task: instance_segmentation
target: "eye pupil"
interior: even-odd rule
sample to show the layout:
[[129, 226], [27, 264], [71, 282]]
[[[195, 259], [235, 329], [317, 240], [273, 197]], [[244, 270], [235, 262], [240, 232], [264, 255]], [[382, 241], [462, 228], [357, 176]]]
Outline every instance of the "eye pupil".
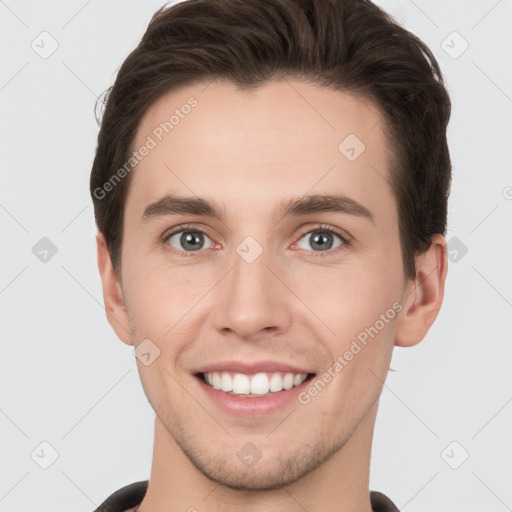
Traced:
[[[202, 234], [198, 233], [186, 232], [181, 237], [181, 243], [184, 248], [193, 250], [197, 250], [201, 248], [203, 242], [202, 238]], [[195, 243], [197, 245], [194, 245], [194, 241]]]
[[[327, 249], [331, 248], [333, 244], [332, 239], [333, 238], [331, 233], [324, 232], [320, 232], [320, 234], [318, 234], [312, 237], [313, 242], [312, 243], [312, 247], [316, 250], [325, 250], [326, 248], [326, 243], [327, 245]], [[319, 245], [319, 249], [315, 248], [315, 245]], [[322, 240], [321, 244], [319, 244], [319, 240]]]

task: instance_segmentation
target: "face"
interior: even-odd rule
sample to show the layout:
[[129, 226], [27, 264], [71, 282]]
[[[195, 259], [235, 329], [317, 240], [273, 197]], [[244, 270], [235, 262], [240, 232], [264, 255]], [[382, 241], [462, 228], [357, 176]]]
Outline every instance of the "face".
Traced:
[[372, 103], [330, 89], [292, 80], [271, 82], [253, 91], [239, 91], [230, 83], [195, 84], [166, 95], [149, 109], [139, 127], [134, 147], [152, 146], [133, 172], [125, 207], [121, 286], [134, 344], [150, 351], [150, 365], [137, 361], [144, 390], [161, 423], [197, 469], [214, 481], [233, 488], [267, 489], [287, 484], [311, 472], [347, 444], [374, 410], [388, 369], [398, 319], [407, 293], [399, 241], [397, 207], [389, 182], [388, 169], [391, 149], [383, 135], [381, 113]]

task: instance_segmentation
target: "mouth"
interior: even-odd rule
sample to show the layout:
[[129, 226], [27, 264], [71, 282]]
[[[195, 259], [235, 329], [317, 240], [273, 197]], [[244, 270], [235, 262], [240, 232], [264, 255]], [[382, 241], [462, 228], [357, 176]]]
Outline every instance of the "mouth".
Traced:
[[313, 373], [297, 372], [288, 367], [285, 371], [274, 368], [268, 370], [243, 368], [239, 366], [232, 370], [210, 369], [192, 374], [201, 391], [210, 402], [223, 413], [227, 413], [231, 417], [250, 418], [254, 421], [258, 418], [264, 419], [273, 413], [281, 412], [286, 408], [297, 406], [299, 394], [308, 386], [310, 380], [317, 374]]
[[199, 372], [194, 375], [208, 386], [227, 395], [246, 398], [258, 398], [271, 396], [285, 392], [300, 386], [305, 382], [310, 380], [314, 377], [315, 373], [299, 373], [275, 371], [271, 372], [243, 373], [239, 373], [227, 371], [216, 371], [212, 372]]

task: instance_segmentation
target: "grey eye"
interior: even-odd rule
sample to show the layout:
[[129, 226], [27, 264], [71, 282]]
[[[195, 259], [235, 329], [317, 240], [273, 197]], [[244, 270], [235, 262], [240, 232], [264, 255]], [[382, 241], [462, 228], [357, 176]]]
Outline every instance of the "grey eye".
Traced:
[[[314, 230], [307, 233], [299, 240], [298, 244], [301, 249], [309, 250], [309, 247], [305, 247], [300, 245], [303, 239], [308, 239], [308, 242], [314, 251], [324, 251], [332, 249], [342, 245], [343, 241], [341, 237], [337, 234], [328, 230]], [[338, 238], [339, 242], [337, 245], [333, 245], [333, 238]]]
[[[210, 248], [212, 244], [211, 239], [204, 233], [200, 231], [183, 231], [185, 230], [175, 233], [169, 237], [168, 241], [175, 249], [189, 252], [193, 252], [205, 248]], [[210, 245], [205, 245], [205, 240], [208, 240]]]

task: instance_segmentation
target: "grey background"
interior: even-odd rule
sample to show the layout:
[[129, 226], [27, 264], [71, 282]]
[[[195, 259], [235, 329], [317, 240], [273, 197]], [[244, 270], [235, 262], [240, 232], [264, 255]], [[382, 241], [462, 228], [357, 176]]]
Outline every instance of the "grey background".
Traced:
[[[154, 413], [143, 394], [132, 349], [118, 340], [106, 321], [96, 263], [93, 211], [88, 191], [88, 182], [98, 128], [93, 113], [95, 98], [111, 84], [122, 61], [137, 44], [160, 1], [83, 1], [49, 2], [0, 0], [0, 40], [2, 60], [0, 68], [1, 148], [0, 222], [2, 245], [0, 265], [0, 511], [91, 511], [118, 487], [150, 477]], [[449, 136], [454, 175], [449, 208], [449, 245], [451, 253], [444, 303], [439, 318], [423, 342], [414, 348], [396, 350], [383, 394], [376, 427], [371, 472], [371, 488], [387, 493], [403, 511], [512, 511], [511, 469], [512, 382], [510, 378], [512, 311], [512, 173], [509, 161], [512, 130], [511, 0], [451, 1], [390, 0], [377, 2], [429, 45], [440, 62], [454, 104]], [[44, 59], [30, 45], [51, 50], [52, 38], [59, 44], [55, 52]]]

